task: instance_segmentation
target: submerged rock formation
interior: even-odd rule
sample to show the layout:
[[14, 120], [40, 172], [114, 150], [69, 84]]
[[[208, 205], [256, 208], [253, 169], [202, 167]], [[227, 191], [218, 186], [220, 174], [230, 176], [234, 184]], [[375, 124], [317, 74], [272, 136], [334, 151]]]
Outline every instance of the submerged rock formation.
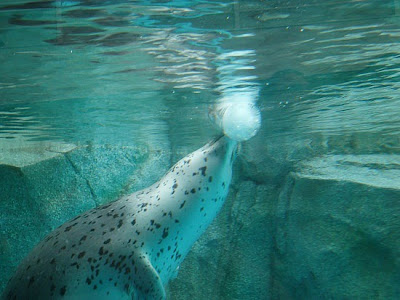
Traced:
[[206, 235], [202, 237], [181, 267], [180, 275], [171, 285], [171, 299], [331, 299], [358, 298], [395, 299], [400, 292], [398, 281], [400, 277], [400, 221], [398, 217], [400, 213], [400, 157], [396, 155], [326, 155], [298, 163], [293, 171], [287, 173], [282, 185], [264, 182], [257, 184], [253, 181], [237, 181], [229, 201], [222, 214]]
[[[343, 154], [324, 151], [319, 148], [298, 147], [289, 153], [284, 151], [282, 145], [263, 143], [256, 139], [245, 146], [234, 171], [236, 177], [226, 204], [214, 223], [195, 245], [182, 265], [177, 278], [168, 286], [170, 299], [317, 299], [370, 298], [395, 299], [400, 292], [398, 281], [400, 277], [400, 201], [400, 158], [398, 154]], [[156, 180], [171, 164], [169, 154], [144, 148], [88, 145], [80, 147], [73, 145], [55, 146], [41, 146], [20, 151], [9, 150], [8, 161], [6, 151], [2, 151], [0, 171], [0, 283], [2, 288], [19, 262], [47, 232], [82, 211], [116, 198], [121, 194], [144, 187]]]

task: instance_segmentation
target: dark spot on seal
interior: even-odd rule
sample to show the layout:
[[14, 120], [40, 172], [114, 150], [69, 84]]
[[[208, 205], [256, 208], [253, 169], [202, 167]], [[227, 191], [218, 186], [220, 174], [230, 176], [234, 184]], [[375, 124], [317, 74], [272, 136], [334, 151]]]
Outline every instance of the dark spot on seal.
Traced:
[[212, 182], [213, 178], [211, 175], [208, 179], [209, 182]]
[[192, 188], [190, 192], [193, 194], [196, 193], [196, 189], [194, 188]]
[[79, 259], [83, 258], [85, 255], [85, 251], [84, 251], [80, 253], [79, 252], [78, 259]]
[[89, 277], [87, 277], [86, 282], [89, 286], [90, 285], [92, 281], [91, 280]]
[[136, 224], [136, 220], [134, 220], [136, 219], [132, 220], [131, 224], [134, 226]]
[[180, 206], [179, 208], [182, 209], [184, 206], [186, 202], [185, 200]]
[[105, 241], [104, 240], [104, 244], [106, 244], [110, 243], [111, 239], [110, 238]]
[[206, 176], [206, 171], [207, 167], [205, 166], [198, 169], [201, 171], [202, 176]]
[[120, 219], [117, 226], [119, 229], [121, 227], [123, 223], [122, 219]]
[[162, 236], [163, 240], [164, 239], [168, 236], [168, 232], [169, 228], [164, 228]]
[[65, 232], [67, 232], [71, 230], [72, 228], [73, 227], [77, 225], [79, 223], [76, 222], [71, 225], [66, 227], [64, 231]]
[[82, 217], [79, 215], [72, 220], [72, 221], [76, 221], [78, 219]]
[[55, 263], [55, 259], [53, 258], [50, 262], [50, 264], [54, 264]]
[[56, 286], [54, 284], [53, 282], [50, 288], [50, 291], [53, 292], [55, 290]]

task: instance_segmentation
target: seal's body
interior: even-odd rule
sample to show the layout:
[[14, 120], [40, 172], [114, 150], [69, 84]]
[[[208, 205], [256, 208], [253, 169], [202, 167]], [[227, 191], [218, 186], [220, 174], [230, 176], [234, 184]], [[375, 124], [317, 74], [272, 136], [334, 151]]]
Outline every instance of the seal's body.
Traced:
[[236, 142], [224, 136], [188, 155], [175, 164], [160, 181], [147, 188], [108, 204], [98, 207], [80, 215], [56, 229], [37, 245], [19, 266], [16, 273], [9, 283], [3, 295], [3, 299], [157, 299], [166, 299], [164, 285], [176, 274], [177, 268], [189, 251], [191, 246], [205, 230], [219, 211], [227, 195], [232, 173], [232, 164], [235, 156]]

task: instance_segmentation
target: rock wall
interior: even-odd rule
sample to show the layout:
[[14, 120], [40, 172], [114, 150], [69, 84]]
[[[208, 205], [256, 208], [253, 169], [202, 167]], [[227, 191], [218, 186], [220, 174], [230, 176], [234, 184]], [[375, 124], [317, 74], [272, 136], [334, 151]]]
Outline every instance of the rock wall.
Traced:
[[250, 159], [238, 161], [239, 174], [231, 190], [230, 196], [221, 214], [204, 236], [196, 244], [182, 265], [178, 277], [170, 285], [170, 299], [388, 299], [396, 299], [400, 293], [398, 282], [400, 278], [400, 180], [400, 156], [395, 154], [340, 155], [325, 153], [305, 160], [311, 149], [293, 152], [278, 146], [268, 146], [264, 143], [259, 145], [251, 145], [251, 150], [263, 155], [250, 155]]
[[274, 259], [275, 271], [279, 280], [273, 285], [272, 296], [275, 298], [284, 292], [291, 299], [397, 299], [400, 289], [397, 283], [400, 277], [400, 221], [398, 217], [400, 212], [400, 191], [398, 178], [400, 174], [400, 157], [396, 155], [328, 155], [300, 164], [299, 171], [290, 174], [279, 197], [279, 209], [277, 213], [276, 250]]
[[[235, 166], [233, 183], [228, 199], [220, 215], [195, 245], [181, 266], [178, 276], [167, 286], [169, 298], [178, 300], [193, 299], [394, 299], [400, 294], [400, 218], [400, 155], [395, 153], [383, 154], [366, 153], [350, 154], [324, 150], [307, 143], [286, 145], [265, 142], [261, 136], [244, 145]], [[41, 147], [42, 151], [32, 148], [16, 154], [13, 161], [3, 159], [0, 168], [0, 281], [1, 289], [19, 262], [40, 239], [53, 228], [83, 211], [116, 198], [121, 194], [147, 186], [158, 179], [171, 164], [170, 154], [147, 148], [87, 145], [82, 147], [71, 145], [63, 147]], [[29, 152], [42, 154], [32, 159]]]

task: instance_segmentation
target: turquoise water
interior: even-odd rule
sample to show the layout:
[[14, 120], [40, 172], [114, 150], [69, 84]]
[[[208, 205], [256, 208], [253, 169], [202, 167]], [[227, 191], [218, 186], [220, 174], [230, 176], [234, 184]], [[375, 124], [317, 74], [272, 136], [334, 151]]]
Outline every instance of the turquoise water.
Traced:
[[[48, 216], [43, 212], [44, 228], [34, 225], [35, 233], [24, 239], [25, 227], [13, 227], [20, 219], [35, 222], [35, 208], [52, 201], [52, 207], [58, 207], [57, 199], [80, 180], [72, 179], [61, 187], [41, 176], [46, 172], [56, 174], [58, 155], [88, 145], [94, 150], [73, 152], [72, 162], [83, 165], [80, 175], [89, 186], [96, 205], [110, 200], [120, 194], [151, 183], [179, 158], [205, 143], [220, 132], [209, 119], [209, 109], [223, 97], [245, 92], [256, 102], [262, 113], [262, 127], [257, 136], [242, 146], [228, 203], [219, 220], [194, 249], [182, 267], [182, 274], [171, 286], [172, 299], [393, 299], [400, 293], [399, 231], [400, 159], [400, 4], [397, 0], [267, 1], [108, 1], [104, 0], [48, 1], [2, 0], [0, 6], [0, 146], [2, 212], [0, 222], [1, 277], [3, 282], [24, 254], [49, 230], [75, 214], [74, 203], [64, 215], [58, 209], [56, 218], [46, 223]], [[70, 194], [78, 199], [86, 198], [79, 185]], [[119, 175], [118, 167], [124, 168], [125, 160], [136, 162]], [[127, 174], [142, 165], [141, 173], [134, 178]], [[13, 194], [20, 186], [19, 179], [27, 183], [26, 190]], [[19, 169], [22, 175], [8, 173], [8, 165]], [[99, 169], [103, 166], [118, 166], [107, 174]], [[35, 189], [39, 185], [54, 187], [54, 191]], [[30, 205], [19, 200], [27, 195]], [[21, 217], [18, 204], [26, 210]], [[139, 154], [131, 155], [128, 149], [134, 149]]]
[[[0, 46], [2, 72], [1, 79], [1, 138], [12, 139], [82, 141], [95, 139], [120, 141], [125, 133], [138, 137], [143, 134], [153, 137], [168, 131], [166, 124], [171, 121], [181, 127], [183, 137], [198, 136], [199, 124], [208, 125], [207, 115], [208, 105], [216, 101], [222, 90], [231, 87], [260, 87], [260, 106], [264, 112], [266, 133], [276, 135], [293, 135], [314, 133], [339, 134], [362, 133], [392, 135], [399, 133], [398, 88], [398, 19], [396, 1], [328, 1], [322, 4], [312, 1], [270, 2], [248, 1], [241, 2], [193, 1], [111, 1], [45, 1], [39, 2], [3, 1], [0, 12], [2, 21]], [[177, 117], [174, 105], [179, 106], [183, 113]], [[226, 57], [226, 53], [239, 53], [239, 57]]]

